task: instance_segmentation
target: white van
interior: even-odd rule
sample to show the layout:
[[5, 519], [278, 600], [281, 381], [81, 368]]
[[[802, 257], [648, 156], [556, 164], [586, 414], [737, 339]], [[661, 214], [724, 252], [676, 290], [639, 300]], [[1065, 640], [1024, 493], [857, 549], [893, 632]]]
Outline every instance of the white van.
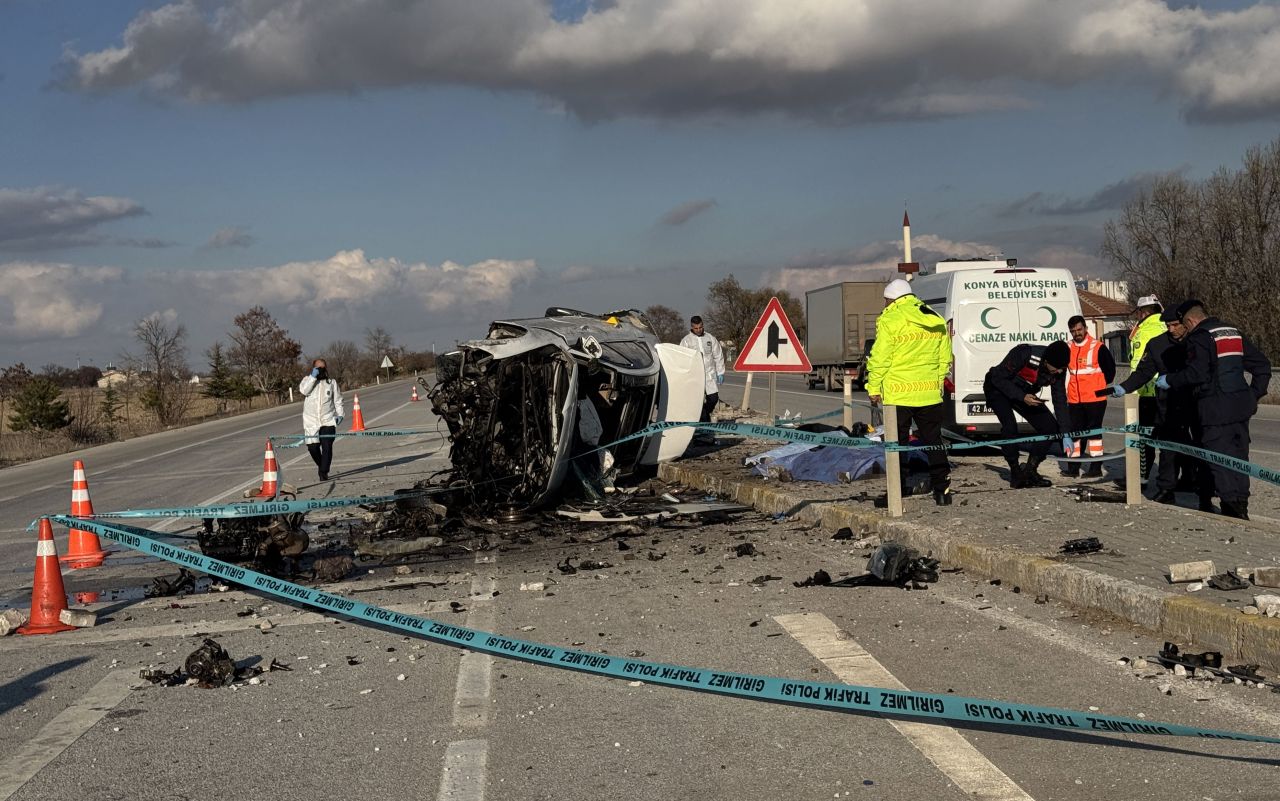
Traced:
[[1081, 311], [1072, 273], [1066, 269], [1017, 267], [1016, 259], [1004, 260], [948, 260], [937, 263], [934, 272], [918, 275], [912, 282], [914, 294], [947, 320], [954, 356], [951, 393], [943, 397], [954, 409], [953, 429], [966, 434], [999, 432], [999, 421], [987, 407], [982, 385], [987, 371], [996, 364], [1017, 344], [1045, 345], [1057, 339], [1069, 340], [1067, 321]]

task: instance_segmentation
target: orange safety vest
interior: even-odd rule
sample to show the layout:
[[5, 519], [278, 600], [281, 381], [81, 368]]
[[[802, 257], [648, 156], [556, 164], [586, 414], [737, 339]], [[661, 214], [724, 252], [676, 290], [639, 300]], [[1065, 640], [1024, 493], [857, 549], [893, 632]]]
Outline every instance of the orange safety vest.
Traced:
[[1078, 344], [1073, 340], [1068, 342], [1070, 353], [1067, 382], [1067, 398], [1069, 404], [1103, 402], [1095, 393], [1106, 387], [1106, 380], [1099, 365], [1098, 354], [1100, 343], [1091, 336], [1086, 336], [1085, 340]]

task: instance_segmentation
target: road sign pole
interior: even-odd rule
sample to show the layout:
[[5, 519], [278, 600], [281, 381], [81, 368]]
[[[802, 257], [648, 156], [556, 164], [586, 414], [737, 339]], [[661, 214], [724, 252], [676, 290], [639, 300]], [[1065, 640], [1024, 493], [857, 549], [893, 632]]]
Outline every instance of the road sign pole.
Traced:
[[772, 371], [769, 375], [769, 418], [771, 423], [777, 419], [776, 408], [776, 380], [777, 374]]
[[747, 372], [743, 397], [741, 404], [741, 410], [744, 411], [748, 410], [754, 372]]

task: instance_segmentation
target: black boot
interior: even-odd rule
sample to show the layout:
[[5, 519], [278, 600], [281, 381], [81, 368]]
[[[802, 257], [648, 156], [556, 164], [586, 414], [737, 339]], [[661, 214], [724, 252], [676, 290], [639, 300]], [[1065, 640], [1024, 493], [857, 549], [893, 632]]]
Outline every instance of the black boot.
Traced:
[[1247, 500], [1241, 500], [1229, 501], [1224, 498], [1221, 502], [1221, 513], [1225, 516], [1248, 521]]
[[1212, 495], [1208, 496], [1199, 496], [1198, 510], [1202, 512], [1213, 514], [1217, 513], [1212, 501]]
[[1009, 480], [1011, 489], [1020, 489], [1025, 486], [1024, 473], [1024, 467], [1015, 462], [1009, 465], [1010, 475]]
[[953, 499], [950, 486], [950, 481], [948, 480], [933, 487], [932, 494], [936, 505], [943, 506], [952, 505]]
[[1023, 470], [1023, 486], [1028, 488], [1049, 487], [1053, 485], [1049, 479], [1045, 478], [1038, 473], [1038, 466], [1044, 459], [1032, 456], [1029, 459]]
[[1089, 478], [1103, 477], [1103, 471], [1102, 464], [1098, 462], [1087, 464], [1081, 473], [1082, 477]]
[[1153, 500], [1159, 503], [1172, 505], [1176, 505], [1177, 503], [1176, 493], [1171, 490], [1166, 490], [1158, 493]]

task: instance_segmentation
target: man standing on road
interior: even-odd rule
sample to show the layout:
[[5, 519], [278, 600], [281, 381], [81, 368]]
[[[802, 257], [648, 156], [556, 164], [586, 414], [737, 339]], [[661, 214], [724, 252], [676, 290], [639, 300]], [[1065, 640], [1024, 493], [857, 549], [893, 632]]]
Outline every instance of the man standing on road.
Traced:
[[[1198, 406], [1204, 448], [1243, 460], [1249, 459], [1249, 420], [1257, 410], [1258, 400], [1266, 394], [1271, 374], [1271, 363], [1236, 327], [1208, 315], [1203, 302], [1189, 299], [1177, 308], [1188, 333], [1186, 337], [1187, 360], [1184, 369], [1157, 377], [1156, 387], [1173, 390], [1190, 388]], [[1210, 465], [1223, 515], [1248, 520], [1249, 476], [1215, 464]]]
[[328, 480], [332, 458], [334, 439], [338, 425], [342, 422], [344, 414], [342, 394], [337, 382], [328, 376], [325, 359], [314, 359], [311, 373], [300, 380], [299, 389], [304, 398], [303, 407], [303, 429], [308, 450], [318, 469], [318, 478], [322, 481]]
[[[903, 445], [909, 444], [909, 431], [914, 420], [920, 443], [937, 449], [927, 451], [932, 492], [936, 505], [952, 504], [947, 454], [942, 448], [942, 425], [946, 416], [942, 395], [944, 378], [948, 375], [952, 361], [952, 348], [945, 321], [928, 306], [917, 298], [906, 280], [894, 279], [884, 289], [885, 309], [876, 321], [876, 337], [867, 361], [866, 391], [873, 406], [882, 402], [898, 407], [897, 442]], [[909, 495], [907, 458], [901, 460], [904, 495]]]
[[[686, 334], [680, 342], [680, 346], [696, 350], [702, 354], [705, 377], [705, 398], [699, 422], [711, 422], [711, 412], [719, 402], [718, 387], [723, 383], [725, 372], [725, 364], [723, 351], [719, 342], [716, 338], [705, 331], [702, 317], [695, 315], [690, 318], [690, 333]], [[714, 436], [708, 431], [699, 431], [695, 436], [695, 441], [702, 443], [714, 442]]]
[[[1084, 316], [1076, 315], [1069, 319], [1068, 326], [1072, 339], [1068, 344], [1070, 352], [1066, 383], [1070, 430], [1081, 431], [1102, 427], [1107, 405], [1105, 394], [1099, 395], [1112, 381], [1115, 375], [1115, 362], [1108, 348], [1090, 334]], [[1068, 456], [1079, 457], [1085, 452], [1090, 458], [1103, 456], [1103, 443], [1100, 435], [1086, 439], [1087, 446], [1083, 446], [1080, 440], [1075, 440]], [[1101, 462], [1090, 462], [1083, 472], [1084, 477], [1097, 477], [1103, 475]], [[1063, 476], [1074, 477], [1080, 474], [1080, 462], [1065, 462], [1062, 470]]]
[[[1017, 438], [1019, 434], [1015, 412], [1028, 421], [1039, 435], [1059, 434], [1070, 429], [1065, 383], [1066, 370], [1070, 360], [1070, 349], [1065, 341], [1059, 340], [1043, 346], [1020, 344], [1011, 349], [1002, 362], [989, 369], [985, 377], [983, 389], [987, 405], [1000, 421], [1002, 438]], [[1043, 440], [1027, 444], [1029, 455], [1026, 465], [1019, 466], [1019, 449], [1017, 445], [1002, 445], [1001, 450], [1010, 468], [1010, 484], [1013, 489], [1051, 486], [1052, 482], [1039, 475], [1038, 467], [1044, 460], [1050, 448], [1050, 441]], [[1049, 386], [1055, 414], [1050, 414], [1038, 393], [1045, 386]], [[1062, 444], [1064, 454], [1072, 449], [1073, 443], [1069, 437], [1063, 437]]]
[[[1151, 340], [1165, 332], [1165, 327], [1160, 318], [1162, 306], [1157, 296], [1153, 294], [1138, 298], [1134, 314], [1138, 322], [1130, 333], [1130, 371], [1136, 371], [1148, 344]], [[1139, 425], [1146, 427], [1153, 427], [1159, 423], [1159, 407], [1156, 397], [1156, 391], [1153, 383], [1148, 383], [1137, 389], [1139, 400]], [[1143, 483], [1147, 480], [1154, 468], [1155, 460], [1154, 448], [1145, 445], [1141, 450], [1140, 472]]]
[[[1150, 383], [1156, 376], [1181, 371], [1186, 365], [1186, 331], [1177, 308], [1168, 308], [1159, 316], [1168, 328], [1166, 332], [1150, 340], [1136, 369], [1122, 382], [1112, 388], [1112, 395], [1119, 398]], [[1153, 438], [1189, 445], [1200, 443], [1200, 429], [1195, 400], [1189, 388], [1170, 390], [1157, 388], [1158, 422], [1153, 431]], [[1200, 511], [1213, 512], [1213, 479], [1207, 463], [1202, 460], [1161, 449], [1158, 460], [1155, 501], [1175, 505], [1180, 471], [1195, 476], [1194, 487], [1198, 494]]]

